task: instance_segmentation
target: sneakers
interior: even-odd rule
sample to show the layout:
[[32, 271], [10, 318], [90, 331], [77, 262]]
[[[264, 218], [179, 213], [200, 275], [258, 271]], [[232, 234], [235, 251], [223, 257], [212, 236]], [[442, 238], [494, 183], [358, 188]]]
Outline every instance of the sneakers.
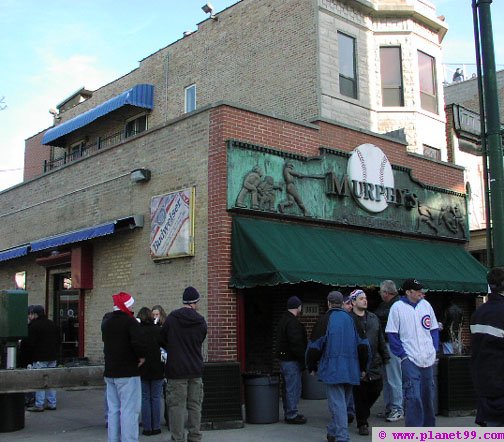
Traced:
[[386, 417], [386, 421], [391, 422], [395, 422], [400, 420], [403, 419], [404, 416], [402, 411], [398, 410], [394, 410]]
[[358, 433], [359, 435], [363, 435], [365, 436], [369, 435], [369, 430], [368, 425], [365, 424], [358, 427]]
[[50, 406], [48, 405], [43, 408], [46, 410], [48, 410], [53, 411], [57, 409], [57, 407], [55, 406]]
[[288, 419], [288, 418], [285, 419], [285, 423], [290, 424], [298, 424], [296, 425], [304, 424], [308, 421], [307, 420], [303, 415], [299, 415], [299, 414], [293, 418]]
[[330, 442], [336, 442], [336, 437], [332, 435], [328, 434], [327, 435], [327, 441]]
[[44, 407], [40, 407], [32, 406], [33, 407], [29, 407], [28, 406], [27, 411], [34, 412], [42, 412], [44, 411]]

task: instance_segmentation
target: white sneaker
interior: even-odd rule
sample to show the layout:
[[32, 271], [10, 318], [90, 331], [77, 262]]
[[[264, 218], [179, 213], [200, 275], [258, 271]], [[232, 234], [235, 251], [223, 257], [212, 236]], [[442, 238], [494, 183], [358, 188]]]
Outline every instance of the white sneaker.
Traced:
[[386, 421], [391, 422], [395, 422], [400, 420], [403, 419], [404, 416], [402, 411], [398, 410], [394, 410], [386, 417]]

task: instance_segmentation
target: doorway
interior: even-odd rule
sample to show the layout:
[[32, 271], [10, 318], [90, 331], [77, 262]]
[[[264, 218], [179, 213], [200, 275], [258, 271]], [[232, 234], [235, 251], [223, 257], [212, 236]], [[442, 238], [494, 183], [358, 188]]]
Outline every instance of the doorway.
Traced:
[[72, 282], [70, 272], [54, 274], [54, 304], [53, 315], [54, 321], [58, 328], [60, 340], [60, 359], [63, 363], [73, 361], [83, 355], [82, 341], [82, 329], [83, 304], [80, 290], [72, 288]]

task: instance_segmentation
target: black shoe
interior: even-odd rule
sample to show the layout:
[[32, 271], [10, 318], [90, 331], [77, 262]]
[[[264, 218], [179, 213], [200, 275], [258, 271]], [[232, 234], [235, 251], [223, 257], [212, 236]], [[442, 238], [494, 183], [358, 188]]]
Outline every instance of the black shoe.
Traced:
[[336, 442], [336, 437], [332, 435], [328, 434], [327, 435], [327, 441], [330, 442]]
[[348, 424], [354, 423], [353, 422], [355, 417], [353, 416], [355, 415], [348, 414], [347, 416], [347, 420]]
[[369, 435], [369, 430], [368, 425], [362, 425], [358, 427], [358, 434], [361, 435]]
[[142, 435], [146, 436], [150, 436], [154, 433], [152, 431], [148, 430], [143, 430], [142, 433]]
[[161, 429], [156, 429], [151, 431], [151, 435], [154, 435], [161, 434]]
[[285, 423], [290, 424], [304, 424], [308, 421], [307, 420], [303, 415], [298, 415], [293, 418], [287, 419], [286, 417], [285, 422]]

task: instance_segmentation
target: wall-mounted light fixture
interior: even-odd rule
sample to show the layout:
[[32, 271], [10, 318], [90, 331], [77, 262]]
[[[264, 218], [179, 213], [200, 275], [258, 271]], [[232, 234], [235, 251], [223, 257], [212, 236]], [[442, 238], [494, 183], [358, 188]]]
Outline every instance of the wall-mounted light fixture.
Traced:
[[151, 172], [149, 169], [143, 168], [139, 168], [132, 171], [131, 171], [130, 175], [131, 181], [135, 183], [142, 182], [147, 182], [150, 180], [151, 176]]
[[214, 9], [212, 5], [209, 2], [202, 6], [202, 9], [205, 13], [210, 14], [210, 18], [214, 20], [218, 20], [218, 16], [217, 18], [213, 13]]

